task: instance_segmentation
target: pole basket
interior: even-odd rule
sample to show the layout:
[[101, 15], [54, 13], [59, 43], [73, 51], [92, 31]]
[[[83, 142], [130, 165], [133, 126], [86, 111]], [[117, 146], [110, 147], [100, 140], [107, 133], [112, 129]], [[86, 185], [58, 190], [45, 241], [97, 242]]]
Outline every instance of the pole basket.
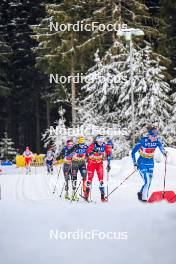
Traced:
[[160, 201], [165, 200], [169, 203], [176, 203], [176, 195], [174, 191], [156, 191], [158, 192], [153, 192], [151, 196], [150, 197], [147, 202], [149, 203], [160, 202]]

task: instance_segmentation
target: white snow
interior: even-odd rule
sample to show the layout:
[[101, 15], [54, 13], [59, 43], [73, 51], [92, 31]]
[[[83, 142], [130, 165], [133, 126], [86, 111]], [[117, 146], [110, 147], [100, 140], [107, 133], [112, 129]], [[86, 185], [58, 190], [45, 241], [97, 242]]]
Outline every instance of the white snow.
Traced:
[[[78, 202], [70, 202], [58, 197], [64, 180], [61, 174], [59, 187], [55, 195], [51, 194], [53, 190], [52, 181], [56, 181], [58, 168], [55, 167], [54, 176], [47, 176], [44, 167], [38, 168], [32, 168], [32, 175], [25, 175], [24, 169], [12, 167], [10, 168], [3, 168], [3, 173], [0, 177], [0, 182], [2, 190], [2, 199], [0, 203], [0, 246], [1, 250], [0, 259], [1, 263], [6, 264], [30, 264], [81, 263], [88, 264], [99, 263], [103, 264], [108, 263], [115, 264], [128, 263], [143, 264], [147, 263], [154, 264], [174, 264], [176, 259], [175, 243], [176, 243], [176, 209], [175, 204], [169, 204], [165, 202], [150, 204], [141, 204], [136, 198], [136, 194], [142, 184], [140, 176], [137, 172], [115, 192], [111, 196], [108, 204], [102, 204], [99, 199], [98, 183], [95, 176], [93, 184], [92, 199], [98, 202], [88, 204], [81, 200]], [[50, 239], [50, 231], [76, 232], [78, 229], [87, 232], [96, 229], [103, 232], [127, 232], [128, 239], [114, 240], [101, 240], [97, 239], [93, 240], [79, 239], [80, 240], [69, 239], [71, 240]], [[109, 191], [117, 185], [133, 171], [133, 168], [130, 157], [127, 157], [121, 160], [112, 162], [112, 170], [110, 174], [110, 182]], [[151, 191], [158, 190], [162, 190], [164, 169], [164, 162], [156, 163], [154, 177], [152, 184]], [[166, 183], [167, 189], [176, 191], [176, 171], [175, 167], [169, 163]], [[172, 155], [174, 159], [174, 150]]]

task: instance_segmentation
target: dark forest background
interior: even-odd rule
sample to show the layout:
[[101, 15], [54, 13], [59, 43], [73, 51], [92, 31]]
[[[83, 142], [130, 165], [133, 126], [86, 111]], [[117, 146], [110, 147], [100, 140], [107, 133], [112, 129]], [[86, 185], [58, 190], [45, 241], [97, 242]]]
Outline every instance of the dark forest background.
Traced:
[[[32, 36], [34, 33], [31, 26], [39, 24], [46, 15], [44, 4], [49, 3], [49, 4], [63, 2], [61, 1], [51, 1], [33, 0], [29, 1], [11, 0], [1, 0], [0, 5], [0, 139], [6, 131], [15, 143], [15, 147], [21, 150], [24, 146], [29, 145], [33, 151], [40, 152], [43, 148], [43, 144], [41, 141], [41, 134], [51, 125], [53, 125], [55, 120], [59, 118], [58, 110], [61, 105], [66, 111], [65, 119], [69, 126], [71, 123], [71, 104], [66, 100], [56, 101], [50, 98], [50, 94], [54, 94], [55, 87], [50, 85], [48, 76], [46, 75], [36, 67], [36, 55], [33, 51], [33, 47], [37, 47], [38, 43]], [[168, 80], [175, 78], [176, 72], [176, 7], [175, 0], [148, 0], [143, 1], [148, 8], [148, 11], [151, 17], [160, 19], [161, 23], [157, 23], [153, 22], [150, 26], [156, 29], [162, 33], [162, 38], [157, 37], [151, 40], [156, 51], [168, 59], [167, 66]]]

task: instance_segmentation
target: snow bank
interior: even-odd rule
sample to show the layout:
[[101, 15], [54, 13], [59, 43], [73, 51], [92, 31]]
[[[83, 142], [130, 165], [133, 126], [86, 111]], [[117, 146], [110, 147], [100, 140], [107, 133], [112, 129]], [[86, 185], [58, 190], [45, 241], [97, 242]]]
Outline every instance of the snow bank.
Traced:
[[[51, 178], [47, 176], [45, 168], [32, 169], [32, 175], [24, 175], [24, 170], [14, 168], [5, 175], [0, 175], [0, 183], [2, 187], [3, 200], [0, 201], [0, 213], [1, 217], [0, 226], [0, 245], [1, 251], [0, 258], [2, 264], [56, 264], [61, 263], [68, 264], [72, 263], [81, 264], [107, 263], [116, 264], [129, 264], [134, 263], [151, 264], [175, 264], [176, 254], [175, 248], [176, 226], [175, 220], [176, 216], [175, 204], [167, 204], [165, 201], [157, 204], [142, 204], [136, 198], [136, 194], [142, 183], [141, 178], [137, 172], [111, 196], [108, 204], [104, 204], [100, 203], [100, 195], [98, 189], [98, 182], [95, 177], [93, 184], [92, 199], [97, 202], [88, 204], [81, 200], [78, 202], [71, 203], [59, 197], [60, 188], [53, 197], [49, 183]], [[104, 234], [111, 232], [117, 233], [122, 238], [125, 232], [127, 239], [73, 239], [58, 239], [51, 237], [51, 231], [55, 232], [74, 233], [78, 231], [91, 232], [95, 229]], [[110, 190], [116, 185], [120, 183], [133, 169], [133, 165], [129, 156], [121, 160], [112, 162], [112, 170], [110, 174]], [[154, 178], [152, 184], [151, 191], [163, 189], [163, 175], [164, 163], [161, 162], [155, 165]], [[176, 191], [176, 182], [175, 167], [168, 165], [167, 188]], [[57, 172], [55, 167], [55, 174], [52, 178], [57, 179]], [[64, 180], [62, 174], [60, 180]]]

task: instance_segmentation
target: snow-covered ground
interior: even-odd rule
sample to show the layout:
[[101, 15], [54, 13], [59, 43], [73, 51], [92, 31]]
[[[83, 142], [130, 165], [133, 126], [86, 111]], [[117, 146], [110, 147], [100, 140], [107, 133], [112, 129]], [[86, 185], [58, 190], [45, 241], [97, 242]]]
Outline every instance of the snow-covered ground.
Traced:
[[[136, 198], [136, 194], [142, 183], [140, 176], [137, 172], [115, 192], [111, 196], [107, 205], [100, 202], [97, 179], [93, 181], [92, 199], [98, 203], [87, 203], [81, 200], [78, 202], [70, 202], [58, 197], [63, 183], [63, 175], [61, 175], [56, 193], [52, 194], [54, 182], [56, 181], [58, 168], [56, 166], [53, 177], [46, 175], [45, 168], [32, 168], [32, 175], [25, 175], [24, 169], [12, 167], [13, 168], [3, 168], [3, 173], [0, 177], [0, 182], [2, 193], [2, 199], [0, 202], [0, 263], [7, 264], [29, 264], [82, 263], [86, 264], [95, 263], [99, 263], [104, 264], [108, 262], [112, 264], [122, 263], [149, 264], [175, 264], [176, 258], [176, 204], [170, 204], [163, 202], [152, 204], [142, 204]], [[119, 161], [112, 161], [112, 170], [110, 174], [110, 191], [133, 171], [133, 167], [130, 158], [127, 157]], [[154, 177], [152, 184], [151, 191], [162, 190], [163, 185], [164, 163], [156, 163]], [[174, 162], [169, 162], [168, 167], [166, 189], [176, 191], [176, 168]], [[115, 232], [117, 237], [122, 239], [100, 239], [94, 236], [95, 233], [104, 236], [108, 236], [109, 232]], [[85, 232], [91, 232], [92, 237], [83, 238], [87, 233]], [[61, 233], [59, 238], [59, 232], [77, 232], [73, 234]], [[70, 239], [62, 239], [66, 236], [70, 236]]]

